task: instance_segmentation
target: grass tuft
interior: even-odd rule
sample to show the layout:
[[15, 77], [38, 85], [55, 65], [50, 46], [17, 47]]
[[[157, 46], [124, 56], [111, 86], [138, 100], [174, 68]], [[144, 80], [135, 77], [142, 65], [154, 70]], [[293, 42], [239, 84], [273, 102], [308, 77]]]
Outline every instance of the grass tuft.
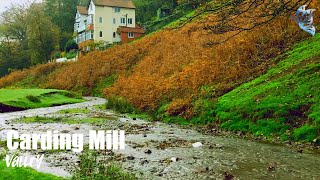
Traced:
[[109, 158], [105, 155], [101, 156], [98, 152], [94, 151], [95, 152], [84, 152], [80, 157], [80, 161], [79, 166], [76, 170], [74, 176], [71, 178], [75, 180], [81, 179], [84, 180], [98, 179], [111, 180], [115, 179], [128, 180], [136, 179], [133, 175], [123, 171], [119, 165], [112, 161], [109, 161]]

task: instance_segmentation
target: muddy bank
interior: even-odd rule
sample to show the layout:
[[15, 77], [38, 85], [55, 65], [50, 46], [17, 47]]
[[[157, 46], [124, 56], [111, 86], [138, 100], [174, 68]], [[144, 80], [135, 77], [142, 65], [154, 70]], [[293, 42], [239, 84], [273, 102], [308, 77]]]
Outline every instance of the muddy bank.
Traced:
[[2, 113], [13, 112], [26, 110], [27, 109], [16, 107], [5, 105], [0, 103], [0, 113]]

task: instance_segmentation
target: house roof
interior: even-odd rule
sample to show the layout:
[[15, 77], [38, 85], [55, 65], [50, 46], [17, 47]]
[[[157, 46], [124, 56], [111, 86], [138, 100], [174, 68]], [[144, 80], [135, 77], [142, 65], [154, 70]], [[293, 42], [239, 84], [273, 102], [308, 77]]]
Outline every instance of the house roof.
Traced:
[[77, 6], [77, 9], [80, 14], [87, 15], [88, 13], [88, 11], [86, 7], [82, 6]]
[[135, 33], [144, 34], [145, 32], [145, 30], [138, 25], [136, 24], [135, 28], [122, 26], [119, 27], [120, 32], [128, 33], [131, 32]]
[[131, 0], [93, 0], [93, 2], [95, 5], [102, 6], [119, 7], [134, 9], [135, 9], [135, 6]]

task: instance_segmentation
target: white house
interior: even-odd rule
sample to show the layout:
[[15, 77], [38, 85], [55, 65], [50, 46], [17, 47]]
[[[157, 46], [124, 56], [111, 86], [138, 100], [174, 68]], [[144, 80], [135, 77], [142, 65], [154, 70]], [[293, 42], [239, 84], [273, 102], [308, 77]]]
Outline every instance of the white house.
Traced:
[[136, 21], [135, 6], [131, 0], [91, 0], [87, 7], [78, 6], [75, 21], [74, 29], [77, 36], [75, 39], [78, 44], [90, 41], [103, 41], [108, 43], [123, 42], [129, 42], [135, 39], [140, 37], [144, 34], [144, 30], [140, 26], [136, 25]]

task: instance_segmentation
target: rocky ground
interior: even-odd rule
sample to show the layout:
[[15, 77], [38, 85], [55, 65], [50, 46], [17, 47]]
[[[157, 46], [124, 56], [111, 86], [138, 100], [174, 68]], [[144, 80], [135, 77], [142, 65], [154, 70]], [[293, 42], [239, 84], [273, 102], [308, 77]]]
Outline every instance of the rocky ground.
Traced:
[[[75, 133], [87, 135], [89, 130], [96, 129], [102, 130], [119, 129], [126, 131], [126, 149], [122, 151], [115, 151], [109, 154], [122, 165], [124, 169], [135, 174], [140, 179], [225, 179], [233, 177], [240, 179], [316, 179], [320, 177], [320, 155], [309, 152], [300, 153], [293, 149], [288, 147], [256, 142], [230, 137], [221, 137], [202, 134], [195, 130], [178, 127], [179, 126], [128, 118], [124, 116], [116, 114], [110, 111], [101, 110], [94, 108], [94, 105], [104, 104], [106, 100], [99, 98], [86, 98], [90, 101], [84, 103], [31, 110], [20, 112], [0, 114], [0, 123], [1, 127], [0, 136], [2, 140], [6, 140], [6, 132], [11, 129], [17, 130], [21, 133], [43, 133], [49, 130], [58, 130], [65, 133]], [[44, 152], [39, 151], [32, 154], [45, 153], [45, 157], [46, 163], [42, 165], [41, 171], [67, 177], [71, 176], [73, 168], [79, 163], [78, 154], [70, 151], [64, 151]], [[99, 117], [103, 117], [107, 120], [102, 124], [95, 125], [87, 124], [41, 123], [20, 123], [19, 118], [33, 116], [60, 117], [70, 118]], [[56, 112], [61, 110], [75, 108], [85, 108], [91, 111], [88, 113], [61, 114]], [[194, 147], [195, 143], [202, 145], [199, 147]], [[22, 154], [31, 152], [21, 152]]]

